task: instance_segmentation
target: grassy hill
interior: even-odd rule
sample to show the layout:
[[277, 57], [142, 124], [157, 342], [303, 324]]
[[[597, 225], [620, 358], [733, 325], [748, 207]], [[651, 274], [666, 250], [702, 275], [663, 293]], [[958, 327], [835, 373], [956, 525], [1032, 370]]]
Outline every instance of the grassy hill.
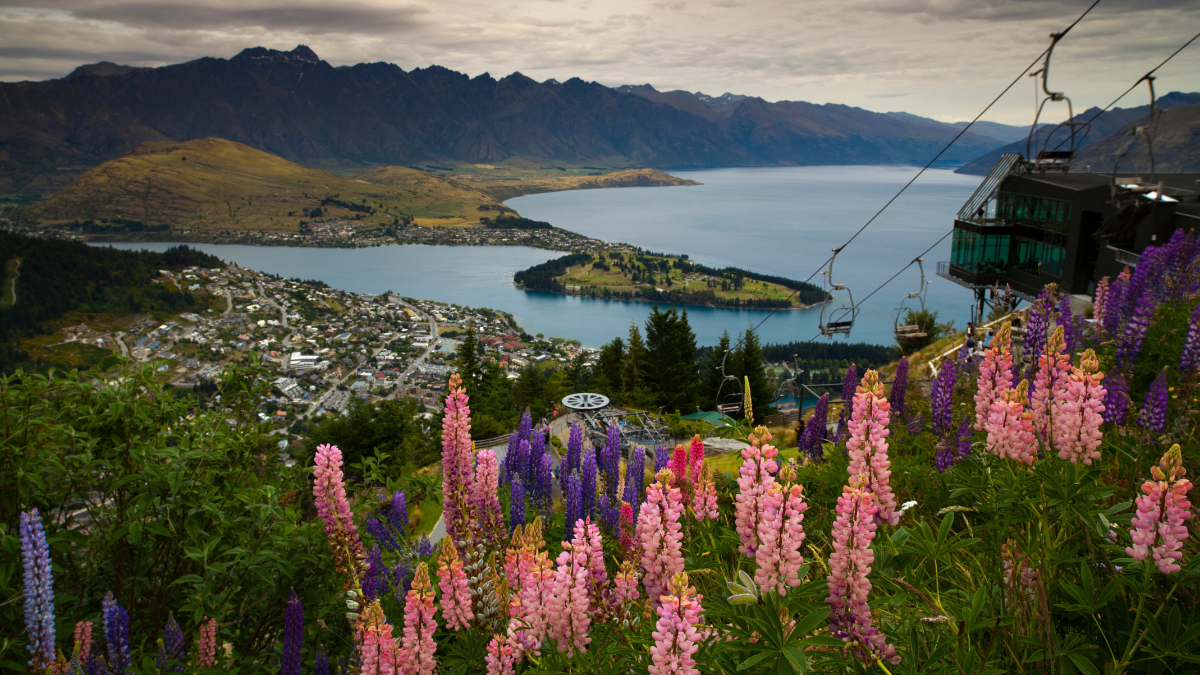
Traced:
[[180, 143], [146, 142], [129, 154], [89, 170], [64, 189], [45, 201], [19, 208], [13, 216], [53, 224], [87, 223], [91, 231], [153, 231], [170, 229], [173, 234], [215, 234], [226, 231], [296, 232], [302, 220], [356, 220], [370, 227], [414, 219], [419, 225], [478, 226], [480, 218], [507, 209], [482, 191], [417, 170], [385, 166], [358, 177], [344, 177], [306, 167], [232, 141], [208, 138]]
[[524, 195], [570, 190], [627, 187], [659, 187], [700, 185], [695, 181], [676, 177], [656, 169], [616, 166], [598, 162], [588, 166], [532, 160], [528, 158], [514, 158], [500, 163], [490, 164], [472, 164], [458, 163], [453, 167], [430, 167], [431, 170], [446, 170], [443, 175], [478, 189], [501, 201]]

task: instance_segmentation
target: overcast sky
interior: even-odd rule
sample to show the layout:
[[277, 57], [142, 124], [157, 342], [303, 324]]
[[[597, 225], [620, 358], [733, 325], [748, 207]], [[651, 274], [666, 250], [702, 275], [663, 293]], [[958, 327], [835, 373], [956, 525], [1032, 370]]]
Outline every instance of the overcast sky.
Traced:
[[[544, 0], [529, 2], [486, 0], [362, 0], [355, 2], [285, 0], [0, 0], [0, 79], [11, 81], [60, 78], [81, 64], [104, 60], [136, 66], [160, 66], [205, 56], [230, 57], [245, 47], [261, 46], [285, 50], [304, 43], [334, 66], [387, 60], [407, 70], [437, 64], [475, 76], [487, 72], [498, 78], [517, 70], [538, 80], [579, 77], [612, 86], [648, 83], [661, 90], [683, 89], [717, 95], [728, 92], [778, 99], [844, 103], [878, 111], [901, 110], [946, 121], [970, 119], [1048, 44], [1048, 34], [1066, 27], [1091, 1], [1058, 0]], [[1200, 0], [1104, 0], [1056, 49], [1050, 87], [1065, 91], [1079, 109], [1106, 103], [1200, 30]], [[1200, 39], [1159, 72], [1158, 92], [1200, 90]], [[1021, 82], [985, 119], [1028, 125], [1033, 115], [1033, 82]], [[1121, 102], [1121, 107], [1146, 104], [1147, 93], [1139, 89]], [[1066, 117], [1063, 108], [1050, 117]]]

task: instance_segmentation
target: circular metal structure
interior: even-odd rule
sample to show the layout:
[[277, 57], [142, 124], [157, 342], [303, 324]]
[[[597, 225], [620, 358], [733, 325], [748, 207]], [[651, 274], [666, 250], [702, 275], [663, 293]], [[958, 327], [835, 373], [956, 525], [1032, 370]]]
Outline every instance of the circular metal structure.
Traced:
[[609, 398], [603, 395], [594, 393], [575, 393], [567, 396], [562, 399], [562, 403], [567, 407], [573, 410], [597, 410], [605, 407], [609, 405]]

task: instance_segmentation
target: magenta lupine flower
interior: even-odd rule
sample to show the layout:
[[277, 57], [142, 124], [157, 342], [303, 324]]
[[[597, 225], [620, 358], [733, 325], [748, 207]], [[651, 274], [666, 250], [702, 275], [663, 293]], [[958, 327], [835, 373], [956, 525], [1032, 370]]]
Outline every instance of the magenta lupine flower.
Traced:
[[1029, 466], [1037, 459], [1037, 445], [1033, 430], [1032, 413], [1025, 410], [1028, 382], [1023, 379], [1018, 387], [1004, 392], [1000, 399], [993, 402], [989, 416], [985, 426], [988, 450], [999, 457], [1020, 461]]
[[888, 400], [890, 408], [898, 419], [902, 419], [904, 414], [906, 391], [908, 383], [908, 377], [909, 363], [906, 357], [902, 357], [898, 363], [896, 372], [891, 389]]
[[507, 635], [494, 634], [487, 647], [487, 653], [485, 657], [486, 673], [490, 675], [511, 675], [515, 673], [514, 666], [516, 659], [515, 650], [509, 642]]
[[[777, 483], [767, 494], [764, 500], [765, 510], [763, 519], [758, 528], [759, 544], [756, 551], [755, 560], [758, 566], [754, 579], [764, 592], [774, 590], [782, 596], [786, 596], [788, 587], [797, 587], [801, 582], [798, 573], [804, 561], [801, 551], [805, 535], [802, 525], [806, 508], [801, 485], [789, 484], [781, 487]], [[790, 466], [784, 468], [781, 473], [789, 473], [789, 479], [795, 476]]]
[[200, 667], [207, 667], [215, 665], [216, 647], [216, 620], [208, 617], [204, 617], [201, 622], [199, 627], [197, 641], [197, 665]]
[[342, 471], [342, 453], [337, 446], [325, 444], [318, 446], [315, 458], [314, 479], [314, 498], [319, 517], [324, 521], [326, 534], [335, 558], [338, 570], [354, 578], [361, 577], [365, 552], [360, 541], [346, 494], [344, 477]]
[[405, 675], [431, 675], [436, 667], [434, 656], [436, 645], [433, 639], [436, 629], [434, 597], [427, 564], [423, 562], [418, 565], [404, 608], [404, 628], [400, 651], [397, 658], [400, 671]]
[[695, 434], [692, 439], [689, 447], [688, 460], [689, 468], [688, 479], [693, 482], [699, 482], [704, 465], [705, 451], [703, 440], [699, 434]]
[[442, 592], [441, 606], [444, 621], [450, 630], [457, 631], [470, 628], [471, 623], [474, 619], [468, 585], [463, 563], [457, 554], [456, 547], [443, 544], [440, 548], [437, 576], [439, 586]]
[[363, 612], [359, 626], [360, 633], [358, 646], [361, 675], [395, 675], [400, 671], [397, 667], [398, 651], [392, 632], [392, 626], [387, 621], [378, 601], [373, 601]]
[[1148, 390], [1137, 423], [1151, 433], [1160, 435], [1166, 433], [1167, 425], [1169, 394], [1165, 369], [1159, 373]]
[[1109, 287], [1110, 283], [1109, 277], [1105, 276], [1098, 282], [1093, 299], [1093, 318], [1094, 326], [1102, 330], [1103, 328], [1108, 298]]
[[447, 534], [455, 544], [467, 538], [472, 525], [468, 521], [468, 502], [472, 493], [473, 474], [475, 464], [474, 447], [470, 437], [470, 412], [467, 395], [461, 385], [461, 378], [456, 372], [449, 380], [449, 393], [445, 401], [442, 438], [443, 516]]
[[55, 665], [55, 627], [53, 577], [47, 541], [38, 508], [20, 514], [20, 539], [23, 567], [25, 625], [29, 640], [27, 650], [31, 656], [27, 663], [31, 672], [42, 672]]
[[507, 531], [501, 506], [499, 500], [499, 466], [494, 450], [486, 449], [478, 452], [474, 476], [472, 483], [469, 503], [472, 515], [476, 520], [470, 524], [471, 531], [482, 535], [495, 548], [501, 548], [507, 538]]
[[73, 638], [73, 659], [77, 658], [80, 663], [86, 664], [89, 660], [93, 644], [93, 622], [89, 621], [80, 621], [76, 623]]
[[1100, 427], [1103, 422], [1104, 402], [1107, 392], [1102, 383], [1105, 374], [1098, 372], [1098, 361], [1094, 351], [1089, 349], [1082, 354], [1079, 366], [1071, 373], [1068, 385], [1054, 404], [1056, 411], [1053, 432], [1054, 445], [1058, 450], [1059, 458], [1074, 463], [1081, 461], [1088, 466], [1100, 458], [1099, 448], [1102, 441]]
[[1070, 356], [1065, 350], [1064, 330], [1062, 326], [1058, 326], [1047, 342], [1043, 353], [1038, 358], [1031, 402], [1035, 434], [1045, 447], [1049, 447], [1054, 431], [1057, 402], [1062, 401], [1066, 390], [1070, 382], [1071, 363]]
[[1117, 366], [1132, 369], [1136, 362], [1156, 307], [1153, 301], [1153, 293], [1149, 288], [1143, 289], [1134, 306], [1130, 317], [1125, 326], [1117, 345], [1115, 361]]
[[940, 438], [947, 438], [953, 429], [953, 390], [956, 379], [956, 361], [951, 358], [945, 358], [941, 364], [938, 374], [931, 387], [931, 393], [932, 429], [934, 434]]
[[833, 440], [837, 443], [841, 443], [847, 438], [848, 430], [848, 425], [851, 407], [851, 403], [859, 380], [857, 375], [856, 364], [851, 364], [845, 374], [842, 390], [841, 408], [838, 426]]
[[647, 488], [647, 500], [640, 508], [636, 532], [636, 540], [641, 549], [641, 565], [645, 573], [643, 581], [647, 591], [647, 596], [656, 607], [669, 579], [683, 571], [682, 541], [683, 537], [681, 518], [684, 509], [682, 492], [678, 489], [670, 486], [670, 474], [667, 470], [658, 474], [656, 482]]
[[763, 435], [751, 434], [751, 445], [741, 451], [744, 462], [739, 470], [739, 494], [735, 496], [735, 527], [740, 541], [739, 552], [748, 557], [754, 557], [758, 542], [758, 525], [762, 520], [765, 508], [763, 502], [767, 493], [775, 484], [774, 474], [779, 468], [774, 459], [778, 452], [776, 448], [759, 440], [771, 438], [765, 428], [759, 427]]
[[1013, 382], [1011, 343], [1011, 323], [1006, 322], [997, 332], [989, 348], [985, 351], [983, 360], [980, 364], [977, 385], [977, 392], [974, 398], [976, 405], [975, 423], [974, 427], [976, 431], [982, 431], [991, 412], [992, 404], [998, 400], [1002, 393], [1012, 388]]
[[[285, 604], [284, 634], [280, 664], [280, 675], [300, 675], [301, 671], [303, 640], [303, 607], [299, 597], [292, 588]], [[180, 648], [182, 648], [182, 633], [179, 637]]]
[[619, 528], [619, 536], [618, 547], [623, 555], [627, 553], [634, 544], [634, 537], [635, 525], [633, 507], [627, 502], [622, 502], [620, 511]]
[[1181, 373], [1190, 374], [1200, 366], [1200, 303], [1195, 308], [1190, 315], [1187, 332], [1185, 338], [1179, 366]]
[[671, 460], [667, 466], [673, 477], [675, 484], [680, 485], [682, 481], [688, 480], [690, 471], [687, 455], [687, 451], [681, 444], [674, 447]]
[[884, 389], [876, 370], [867, 370], [853, 401], [853, 410], [849, 426], [850, 437], [847, 442], [847, 450], [850, 460], [848, 471], [851, 476], [861, 475], [865, 477], [868, 488], [873, 494], [880, 522], [895, 525], [899, 522], [896, 499], [889, 483], [891, 473], [887, 442], [890, 404], [883, 396]]
[[868, 600], [871, 587], [869, 576], [874, 559], [871, 543], [875, 535], [877, 506], [863, 476], [852, 476], [838, 499], [837, 514], [832, 530], [833, 550], [829, 559], [830, 574], [827, 578], [827, 585], [830, 593], [826, 601], [831, 606], [830, 629], [833, 635], [846, 643], [848, 652], [869, 666], [877, 660], [898, 663], [900, 659], [893, 646], [886, 643], [886, 636], [873, 626]]
[[1136, 499], [1137, 515], [1131, 521], [1132, 546], [1125, 549], [1128, 555], [1141, 562], [1150, 557], [1164, 574], [1178, 572], [1182, 567], [1177, 563], [1182, 557], [1181, 549], [1189, 534], [1188, 529], [1183, 523], [1190, 514], [1190, 502], [1185, 498], [1192, 485], [1184, 476], [1187, 471], [1183, 468], [1180, 446], [1176, 443], [1163, 456], [1158, 465], [1151, 468], [1152, 480], [1145, 481], [1142, 487], [1142, 495]]
[[580, 542], [577, 536], [575, 542], [563, 542], [563, 550], [557, 558], [548, 610], [548, 635], [556, 641], [558, 651], [573, 657], [576, 652], [585, 653], [591, 639], [587, 634], [591, 624], [591, 617], [589, 611], [591, 600], [592, 572], [589, 568], [590, 552], [586, 542]]
[[688, 586], [687, 573], [680, 573], [672, 578], [668, 587], [668, 594], [663, 596], [656, 610], [659, 617], [652, 635], [656, 643], [650, 648], [652, 663], [649, 669], [650, 675], [699, 675], [693, 656], [698, 650], [700, 635], [696, 627], [700, 620], [702, 596], [696, 594], [695, 588]]

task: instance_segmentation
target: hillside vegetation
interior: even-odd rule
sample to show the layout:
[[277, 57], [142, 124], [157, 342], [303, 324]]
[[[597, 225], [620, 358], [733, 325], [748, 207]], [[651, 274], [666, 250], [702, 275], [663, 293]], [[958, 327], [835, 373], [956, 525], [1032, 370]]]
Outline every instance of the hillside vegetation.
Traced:
[[21, 208], [15, 216], [52, 224], [72, 224], [93, 233], [166, 229], [179, 233], [216, 233], [226, 230], [297, 231], [302, 220], [354, 220], [374, 226], [415, 220], [420, 225], [478, 225], [481, 216], [508, 210], [484, 192], [424, 172], [398, 167], [380, 167], [359, 178], [347, 178], [302, 166], [237, 142], [208, 138], [180, 143], [147, 142], [125, 156], [94, 168], [48, 200]]
[[[1153, 130], [1155, 170], [1161, 172], [1188, 172], [1200, 170], [1200, 103], [1172, 108], [1163, 112]], [[1112, 169], [1115, 156], [1130, 130], [1147, 124], [1149, 118], [1143, 118], [1124, 126], [1081, 151], [1074, 162], [1076, 166], [1091, 165], [1091, 170], [1097, 172], [1108, 172]], [[1146, 136], [1135, 136], [1118, 165], [1119, 172], [1134, 171], [1146, 172], [1150, 170]]]
[[625, 169], [602, 173], [603, 169], [559, 169], [532, 171], [512, 171], [500, 166], [492, 170], [484, 169], [454, 177], [478, 184], [479, 188], [500, 201], [524, 195], [571, 190], [628, 187], [656, 187], [701, 185], [695, 181], [676, 177], [656, 169]]

